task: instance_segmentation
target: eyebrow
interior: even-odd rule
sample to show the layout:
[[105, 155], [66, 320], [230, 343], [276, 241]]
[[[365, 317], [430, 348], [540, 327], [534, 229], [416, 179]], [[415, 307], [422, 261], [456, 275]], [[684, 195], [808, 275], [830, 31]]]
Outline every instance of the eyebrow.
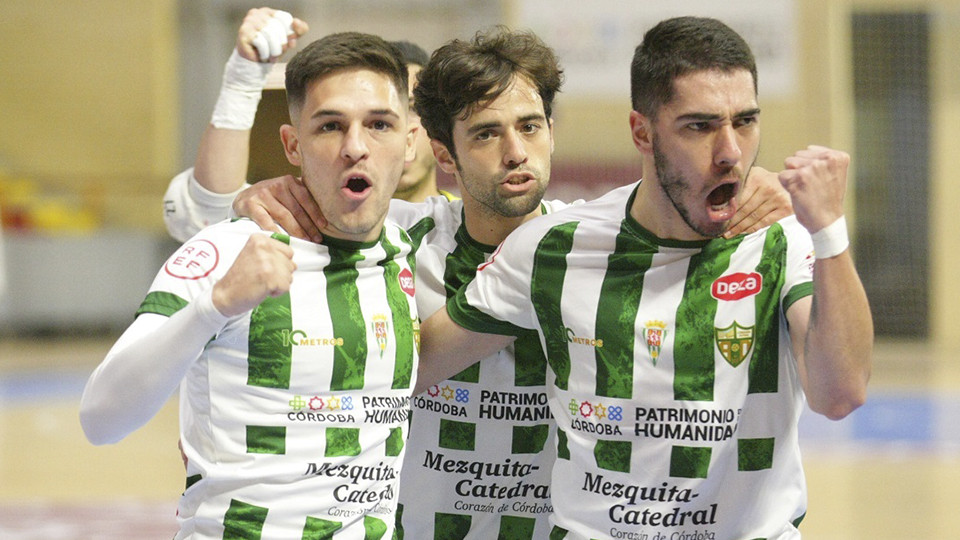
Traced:
[[[332, 109], [321, 109], [312, 114], [310, 118], [315, 119], [322, 117], [340, 117], [345, 116], [345, 113], [341, 111]], [[366, 112], [367, 115], [380, 116], [391, 116], [399, 119], [400, 117], [399, 113], [389, 108], [383, 109], [373, 109]]]
[[[481, 131], [492, 128], [499, 127], [502, 122], [483, 122], [485, 123], [476, 124], [467, 129], [467, 135], [472, 135]], [[534, 120], [546, 121], [545, 115], [538, 113], [532, 113], [516, 119], [518, 123], [528, 122]]]
[[[723, 116], [722, 115], [710, 113], [690, 113], [681, 115], [677, 119], [677, 121], [711, 121], [719, 119]], [[760, 112], [760, 108], [758, 107], [741, 111], [733, 115], [734, 118], [741, 118], [758, 115]]]

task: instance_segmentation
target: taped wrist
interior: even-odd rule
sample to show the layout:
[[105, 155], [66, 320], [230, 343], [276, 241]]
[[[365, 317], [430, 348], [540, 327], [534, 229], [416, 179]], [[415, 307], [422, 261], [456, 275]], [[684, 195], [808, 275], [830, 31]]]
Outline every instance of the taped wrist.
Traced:
[[242, 58], [235, 48], [225, 66], [221, 89], [211, 120], [211, 124], [218, 129], [249, 130], [252, 128], [257, 109], [267, 77], [272, 65], [268, 63], [258, 63]]
[[818, 231], [812, 235], [814, 254], [817, 259], [823, 259], [835, 257], [845, 251], [849, 246], [849, 241], [845, 217], [842, 216], [831, 224]]

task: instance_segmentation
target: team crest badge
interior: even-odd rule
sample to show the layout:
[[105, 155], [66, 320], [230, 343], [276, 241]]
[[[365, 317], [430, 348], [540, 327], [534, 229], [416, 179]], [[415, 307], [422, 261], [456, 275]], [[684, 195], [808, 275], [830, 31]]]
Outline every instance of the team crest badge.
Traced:
[[388, 324], [386, 316], [380, 314], [373, 316], [373, 321], [371, 324], [371, 328], [375, 336], [380, 352], [380, 356], [382, 357], [387, 346], [388, 336]]
[[643, 329], [643, 335], [654, 366], [656, 366], [666, 334], [666, 324], [661, 321], [655, 320], [653, 321], [648, 321]]
[[749, 355], [752, 350], [754, 338], [754, 326], [745, 327], [740, 325], [735, 321], [729, 326], [722, 329], [715, 327], [715, 338], [717, 346], [721, 354], [728, 363], [734, 367], [739, 366]]

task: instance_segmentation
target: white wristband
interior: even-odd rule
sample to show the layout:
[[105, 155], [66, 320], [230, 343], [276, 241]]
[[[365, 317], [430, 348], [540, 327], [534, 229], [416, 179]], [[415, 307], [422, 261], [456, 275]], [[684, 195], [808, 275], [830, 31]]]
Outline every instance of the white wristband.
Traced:
[[835, 257], [845, 251], [849, 246], [849, 242], [845, 217], [842, 216], [836, 221], [813, 234], [812, 239], [814, 251], [814, 255], [816, 259], [823, 259]]
[[273, 64], [253, 62], [242, 58], [235, 48], [225, 66], [221, 90], [210, 121], [213, 126], [220, 129], [250, 130], [253, 125], [257, 109], [268, 74]]

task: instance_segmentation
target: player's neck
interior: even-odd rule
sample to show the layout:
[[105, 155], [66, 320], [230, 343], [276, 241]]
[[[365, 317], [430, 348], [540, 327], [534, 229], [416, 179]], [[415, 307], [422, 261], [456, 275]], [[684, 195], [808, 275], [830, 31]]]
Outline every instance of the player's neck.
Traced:
[[[691, 229], [662, 189], [655, 174], [645, 174], [629, 212], [631, 216], [645, 229], [658, 238], [686, 241], [699, 241], [707, 238]], [[652, 165], [648, 168], [645, 163], [645, 171], [652, 171]]]
[[412, 186], [406, 190], [401, 191], [399, 190], [394, 193], [394, 198], [416, 203], [425, 201], [429, 197], [441, 195], [437, 185], [436, 177], [433, 176]]
[[482, 205], [475, 201], [468, 201], [465, 195], [464, 200], [464, 222], [467, 232], [473, 240], [485, 245], [494, 246], [498, 245], [515, 229], [527, 221], [542, 214], [542, 205], [538, 204], [534, 210], [526, 215], [515, 217], [505, 217]]

